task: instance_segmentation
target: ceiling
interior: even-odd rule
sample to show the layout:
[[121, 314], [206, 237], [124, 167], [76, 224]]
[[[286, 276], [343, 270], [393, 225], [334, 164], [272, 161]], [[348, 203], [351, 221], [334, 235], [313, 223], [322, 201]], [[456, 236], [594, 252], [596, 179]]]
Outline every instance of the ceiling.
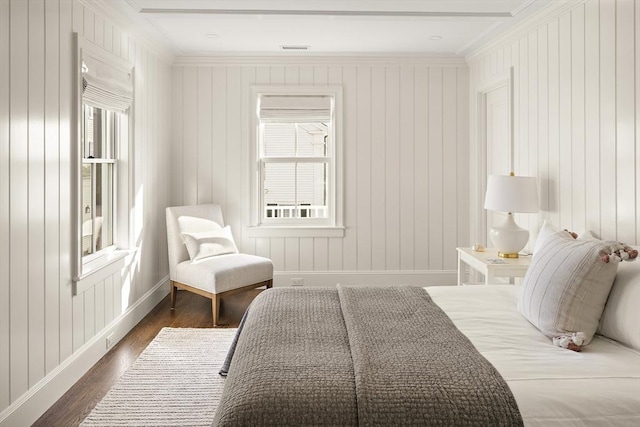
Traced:
[[177, 55], [298, 55], [363, 54], [367, 55], [390, 54], [415, 54], [445, 56], [461, 56], [472, 50], [494, 35], [507, 29], [552, 1], [572, 1], [567, 0], [151, 0], [125, 0], [128, 13], [136, 15], [161, 34]]

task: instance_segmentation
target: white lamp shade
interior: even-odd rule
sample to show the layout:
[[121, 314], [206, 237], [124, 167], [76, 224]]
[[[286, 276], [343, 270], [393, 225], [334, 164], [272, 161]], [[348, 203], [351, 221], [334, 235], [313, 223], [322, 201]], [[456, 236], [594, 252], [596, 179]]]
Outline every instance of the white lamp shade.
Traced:
[[537, 183], [535, 177], [489, 175], [487, 183], [487, 187], [484, 208], [491, 211], [508, 212], [533, 213], [538, 212], [538, 206]]

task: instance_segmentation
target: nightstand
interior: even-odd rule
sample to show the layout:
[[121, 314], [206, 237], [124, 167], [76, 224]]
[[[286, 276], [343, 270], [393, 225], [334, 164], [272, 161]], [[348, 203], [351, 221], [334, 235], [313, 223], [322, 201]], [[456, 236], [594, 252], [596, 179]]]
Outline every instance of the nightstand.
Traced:
[[457, 283], [459, 287], [462, 283], [461, 281], [462, 269], [462, 262], [466, 263], [472, 268], [485, 276], [484, 285], [494, 283], [495, 277], [506, 277], [510, 278], [510, 283], [513, 283], [513, 279], [519, 277], [524, 277], [531, 261], [531, 256], [523, 256], [513, 259], [498, 258], [497, 250], [488, 248], [483, 252], [477, 252], [470, 248], [457, 248], [458, 258]]

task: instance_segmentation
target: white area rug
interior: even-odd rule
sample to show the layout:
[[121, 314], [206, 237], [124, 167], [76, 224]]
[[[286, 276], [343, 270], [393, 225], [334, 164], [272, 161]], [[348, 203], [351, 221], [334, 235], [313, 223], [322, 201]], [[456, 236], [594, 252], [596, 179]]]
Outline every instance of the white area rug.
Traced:
[[217, 406], [223, 390], [224, 380], [218, 373], [235, 334], [236, 329], [213, 329], [163, 328], [130, 368], [123, 375], [103, 399], [80, 425], [84, 427], [97, 426], [211, 426]]

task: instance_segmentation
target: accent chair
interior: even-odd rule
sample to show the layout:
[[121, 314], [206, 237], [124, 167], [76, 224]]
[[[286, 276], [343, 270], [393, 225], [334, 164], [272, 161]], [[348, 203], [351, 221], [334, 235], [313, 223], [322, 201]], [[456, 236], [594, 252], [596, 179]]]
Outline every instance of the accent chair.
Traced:
[[[221, 297], [264, 286], [271, 289], [273, 277], [273, 265], [271, 260], [263, 257], [238, 253], [234, 241], [228, 242], [232, 248], [229, 253], [214, 255], [206, 254], [201, 257], [191, 257], [184, 240], [188, 238], [192, 242], [203, 242], [211, 247], [220, 247], [215, 239], [201, 237], [211, 230], [222, 230], [224, 225], [221, 207], [217, 204], [172, 207], [166, 208], [166, 214], [171, 293], [171, 309], [175, 310], [176, 292], [178, 288], [192, 292], [211, 299], [212, 305], [213, 327], [218, 326]], [[193, 245], [189, 249], [193, 251]]]

